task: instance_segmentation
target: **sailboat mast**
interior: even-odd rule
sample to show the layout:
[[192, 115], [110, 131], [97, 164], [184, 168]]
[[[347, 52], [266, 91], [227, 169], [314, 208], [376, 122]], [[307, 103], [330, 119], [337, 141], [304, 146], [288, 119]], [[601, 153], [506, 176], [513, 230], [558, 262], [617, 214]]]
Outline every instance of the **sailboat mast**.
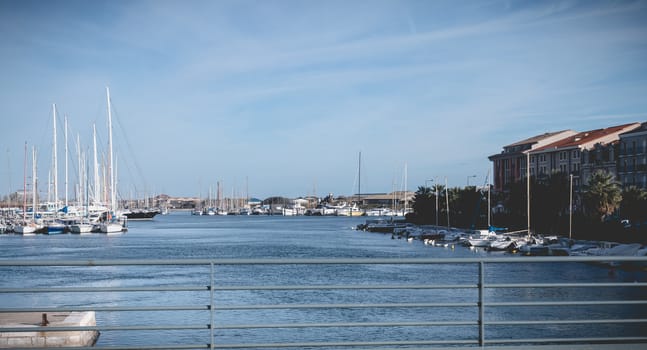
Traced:
[[24, 154], [23, 175], [23, 224], [25, 223], [26, 219], [26, 212], [27, 190], [26, 180], [27, 164], [27, 143], [25, 140], [24, 149]]
[[53, 188], [54, 196], [54, 209], [57, 210], [58, 198], [58, 190], [57, 186], [58, 182], [57, 171], [57, 142], [56, 119], [56, 107], [53, 103], [53, 171], [52, 169], [53, 175], [53, 184], [54, 190]]
[[68, 136], [67, 119], [67, 115], [65, 115], [64, 118], [64, 136], [65, 144], [64, 142], [65, 164], [65, 194], [64, 199], [65, 199], [64, 203], [66, 208], [68, 205]]
[[450, 218], [449, 205], [448, 186], [447, 177], [445, 177], [445, 197], [446, 203], [447, 221], [447, 227], [449, 230], [450, 226]]
[[407, 193], [407, 189], [408, 183], [407, 185], [408, 177], [408, 165], [405, 161], [404, 170], [404, 194], [403, 192], [404, 198], [404, 204], [403, 215], [406, 215], [408, 203]]
[[35, 220], [37, 200], [37, 168], [36, 170], [37, 165], [36, 158], [37, 160], [36, 154], [36, 150], [34, 146], [32, 149], [32, 219]]
[[116, 210], [116, 198], [114, 186], [114, 174], [113, 153], [113, 149], [112, 122], [109, 87], [106, 87], [107, 97], [108, 122], [109, 138], [109, 161], [108, 168], [109, 166], [110, 185], [110, 204], [113, 214]]
[[80, 136], [77, 132], [77, 139], [76, 143], [77, 147], [77, 151], [78, 173], [78, 184], [77, 193], [76, 197], [77, 205], [81, 206], [83, 202], [84, 196], [82, 190], [84, 185], [83, 170], [83, 166], [81, 158]]
[[527, 226], [528, 236], [529, 238], [531, 234], [530, 227], [530, 154], [528, 150], [527, 157], [527, 170], [526, 174], [527, 180]]
[[491, 206], [491, 186], [489, 182], [489, 180], [487, 184], [488, 188], [488, 230], [491, 226], [491, 211], [492, 213]]
[[358, 206], [360, 205], [361, 199], [361, 151], [359, 152], [358, 165]]
[[96, 124], [93, 124], [93, 154], [94, 160], [93, 158], [94, 164], [94, 190], [95, 204], [101, 203], [101, 196], [99, 170], [99, 166], [97, 154], [96, 133]]

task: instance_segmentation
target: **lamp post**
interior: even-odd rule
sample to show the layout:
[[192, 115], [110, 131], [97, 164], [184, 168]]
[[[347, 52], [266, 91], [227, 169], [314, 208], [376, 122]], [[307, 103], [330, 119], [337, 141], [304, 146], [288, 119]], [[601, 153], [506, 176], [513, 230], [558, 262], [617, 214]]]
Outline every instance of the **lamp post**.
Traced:
[[[437, 181], [435, 186], [434, 186], [435, 206], [435, 210], [436, 214], [435, 217], [436, 227], [438, 224], [438, 188]], [[427, 183], [430, 182], [435, 182], [434, 179], [427, 179], [429, 180], [425, 180], [425, 187], [429, 188], [428, 187]]]
[[572, 205], [573, 197], [573, 173], [569, 175], [570, 184], [569, 209], [569, 239], [573, 238], [572, 237], [572, 209], [573, 203]]
[[469, 184], [470, 178], [475, 178], [478, 176], [474, 175], [470, 175], [472, 176], [467, 176], [467, 186], [465, 187], [469, 187]]
[[578, 179], [579, 177], [580, 176], [575, 176], [571, 173], [569, 176], [570, 187], [569, 206], [569, 239], [572, 239], [572, 225], [573, 205], [573, 180], [574, 178]]

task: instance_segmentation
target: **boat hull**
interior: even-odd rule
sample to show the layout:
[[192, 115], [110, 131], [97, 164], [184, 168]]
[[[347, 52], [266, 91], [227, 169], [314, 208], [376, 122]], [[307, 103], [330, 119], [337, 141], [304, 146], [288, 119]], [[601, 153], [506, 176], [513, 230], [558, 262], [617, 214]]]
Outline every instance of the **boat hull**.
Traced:
[[65, 225], [61, 224], [53, 224], [47, 226], [47, 234], [51, 235], [58, 234], [63, 234], [65, 231]]
[[73, 233], [82, 234], [87, 233], [91, 233], [93, 228], [93, 225], [89, 224], [76, 224], [70, 226], [70, 231]]
[[153, 220], [154, 217], [160, 213], [160, 211], [158, 210], [144, 210], [140, 211], [137, 211], [125, 213], [122, 214], [125, 216], [130, 220]]
[[100, 230], [102, 233], [111, 234], [119, 234], [123, 232], [123, 227], [121, 224], [115, 223], [105, 223], [100, 225]]

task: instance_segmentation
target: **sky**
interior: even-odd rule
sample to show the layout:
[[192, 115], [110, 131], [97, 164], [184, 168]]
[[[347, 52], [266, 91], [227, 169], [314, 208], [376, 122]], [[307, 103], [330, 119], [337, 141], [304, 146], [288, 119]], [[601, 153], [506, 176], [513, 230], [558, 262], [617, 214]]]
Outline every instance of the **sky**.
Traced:
[[79, 152], [92, 161], [92, 124], [96, 124], [99, 158], [106, 158], [108, 146], [106, 87], [110, 89], [113, 124], [113, 146], [120, 196], [131, 197], [162, 193], [174, 196], [208, 196], [220, 184], [224, 195], [257, 197], [368, 193], [381, 193], [446, 182], [451, 187], [486, 183], [492, 165], [487, 156], [499, 153], [505, 145], [546, 132], [569, 129], [582, 131], [647, 120], [647, 1], [409, 1], [403, 0], [327, 1], [218, 1], [20, 1], [0, 0], [0, 196], [23, 188], [24, 146], [36, 148], [39, 191], [46, 194], [53, 161], [53, 127], [52, 104], [56, 104], [59, 195], [64, 192], [64, 118], [68, 120], [68, 179], [70, 198], [79, 177]]

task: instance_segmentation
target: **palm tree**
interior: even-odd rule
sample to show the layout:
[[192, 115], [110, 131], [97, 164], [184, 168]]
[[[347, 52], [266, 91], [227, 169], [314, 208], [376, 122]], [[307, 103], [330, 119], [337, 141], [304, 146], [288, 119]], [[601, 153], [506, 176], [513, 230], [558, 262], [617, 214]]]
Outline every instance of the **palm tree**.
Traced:
[[415, 194], [413, 202], [413, 210], [416, 216], [421, 222], [426, 223], [431, 223], [431, 218], [433, 214], [435, 204], [434, 203], [434, 196], [435, 192], [431, 188], [424, 186], [419, 186]]
[[587, 212], [599, 214], [602, 222], [606, 216], [612, 214], [621, 202], [622, 198], [621, 188], [612, 174], [604, 171], [598, 171], [593, 173], [584, 192], [584, 202]]

